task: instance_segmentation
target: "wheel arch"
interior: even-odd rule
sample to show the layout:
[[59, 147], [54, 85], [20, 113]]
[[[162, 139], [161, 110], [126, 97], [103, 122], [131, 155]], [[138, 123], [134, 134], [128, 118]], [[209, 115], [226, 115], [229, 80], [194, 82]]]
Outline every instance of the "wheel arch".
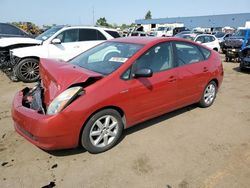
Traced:
[[113, 106], [111, 105], [109, 106], [105, 106], [97, 110], [92, 113], [91, 114], [86, 120], [83, 124], [79, 133], [78, 140], [78, 145], [82, 144], [81, 143], [81, 136], [86, 124], [92, 116], [101, 111], [107, 109], [111, 109], [115, 110], [121, 115], [123, 124], [123, 128], [126, 129], [126, 118], [124, 110], [117, 106]]
[[32, 58], [37, 60], [40, 61], [40, 57], [36, 56], [25, 56], [27, 57], [23, 57], [19, 58], [19, 62], [25, 59]]
[[217, 89], [219, 87], [219, 83], [217, 79], [215, 78], [211, 79], [208, 83], [211, 83], [209, 82], [214, 81], [216, 83]]

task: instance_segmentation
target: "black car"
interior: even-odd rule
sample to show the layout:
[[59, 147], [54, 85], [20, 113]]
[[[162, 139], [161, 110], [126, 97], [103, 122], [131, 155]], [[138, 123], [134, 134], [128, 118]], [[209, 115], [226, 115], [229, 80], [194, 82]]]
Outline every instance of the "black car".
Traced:
[[232, 59], [237, 60], [239, 61], [240, 59], [239, 55], [244, 42], [245, 40], [246, 42], [245, 46], [250, 45], [250, 35], [246, 36], [246, 34], [248, 31], [248, 29], [238, 29], [233, 36], [229, 37], [226, 39], [221, 47], [223, 52], [225, 53], [226, 61], [232, 61]]
[[0, 38], [5, 37], [32, 37], [30, 36], [25, 32], [17, 27], [11, 24], [5, 23], [0, 23]]
[[241, 59], [240, 64], [240, 70], [244, 70], [249, 69], [250, 71], [250, 46], [248, 46], [242, 50], [240, 54], [240, 61]]

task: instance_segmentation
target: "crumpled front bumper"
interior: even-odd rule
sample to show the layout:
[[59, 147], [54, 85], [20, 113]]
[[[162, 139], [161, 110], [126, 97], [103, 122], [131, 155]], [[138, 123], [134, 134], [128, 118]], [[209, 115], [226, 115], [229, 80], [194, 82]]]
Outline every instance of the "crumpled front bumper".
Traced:
[[36, 110], [24, 106], [24, 91], [20, 91], [15, 95], [12, 106], [12, 116], [14, 123], [15, 130], [22, 136], [29, 141], [35, 145], [43, 149], [47, 150], [51, 150], [78, 147], [79, 130], [75, 129], [73, 125], [71, 120], [65, 114], [49, 115], [44, 114]]

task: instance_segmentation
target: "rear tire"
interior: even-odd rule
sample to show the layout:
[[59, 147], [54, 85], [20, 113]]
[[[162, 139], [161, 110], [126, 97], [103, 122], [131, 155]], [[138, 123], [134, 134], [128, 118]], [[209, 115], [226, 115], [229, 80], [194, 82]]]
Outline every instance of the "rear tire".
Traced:
[[203, 92], [202, 96], [198, 104], [199, 104], [200, 107], [204, 108], [208, 107], [212, 105], [216, 97], [217, 89], [217, 84], [213, 81], [211, 81], [205, 88]]
[[38, 80], [39, 78], [39, 60], [37, 59], [31, 58], [28, 58], [21, 60], [16, 66], [14, 70], [15, 70], [15, 74], [19, 80], [20, 80], [27, 83], [34, 82]]
[[122, 133], [123, 129], [123, 124], [121, 116], [116, 110], [110, 109], [107, 109], [100, 111], [95, 114], [89, 119], [84, 128], [81, 137], [81, 143], [84, 148], [91, 153], [95, 153], [93, 154], [100, 153], [106, 151], [110, 149], [116, 144], [120, 137]]

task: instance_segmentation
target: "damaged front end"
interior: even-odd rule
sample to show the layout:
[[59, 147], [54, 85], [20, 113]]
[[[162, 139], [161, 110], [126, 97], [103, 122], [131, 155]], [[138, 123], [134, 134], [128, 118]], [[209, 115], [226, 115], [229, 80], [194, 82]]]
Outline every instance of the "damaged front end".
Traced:
[[42, 86], [41, 87], [41, 82], [38, 82], [36, 86], [33, 88], [32, 89], [27, 87], [22, 90], [23, 95], [22, 104], [23, 106], [34, 110], [41, 114], [45, 114], [45, 105], [43, 103], [43, 90], [44, 90]]
[[18, 81], [18, 80], [15, 74], [15, 67], [18, 63], [21, 60], [18, 57], [12, 56], [12, 54], [11, 50], [18, 48], [33, 46], [37, 45], [39, 44], [17, 44], [15, 45], [8, 46], [2, 47], [0, 47], [0, 70], [4, 72], [12, 81]]
[[240, 68], [241, 70], [250, 69], [250, 46], [248, 46], [242, 50], [240, 54]]

